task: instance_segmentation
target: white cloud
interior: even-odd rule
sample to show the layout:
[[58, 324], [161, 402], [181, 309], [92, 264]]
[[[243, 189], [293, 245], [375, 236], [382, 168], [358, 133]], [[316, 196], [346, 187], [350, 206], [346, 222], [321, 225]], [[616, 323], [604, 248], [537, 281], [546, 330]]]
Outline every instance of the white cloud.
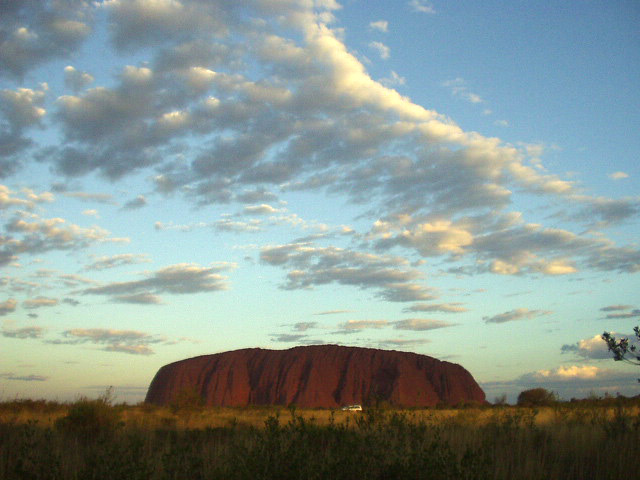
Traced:
[[562, 346], [561, 351], [563, 353], [574, 353], [586, 359], [605, 359], [612, 358], [611, 354], [608, 350], [606, 343], [602, 339], [600, 333], [590, 338], [580, 340], [576, 343], [571, 345], [566, 344]]
[[6, 315], [15, 311], [17, 305], [17, 301], [14, 299], [10, 298], [10, 299], [0, 303], [0, 316], [2, 316]]
[[99, 193], [85, 192], [76, 191], [72, 192], [64, 191], [61, 194], [67, 197], [74, 198], [84, 202], [94, 202], [108, 204], [116, 204], [112, 194]]
[[146, 305], [152, 305], [163, 304], [162, 300], [159, 296], [146, 292], [139, 293], [127, 295], [117, 295], [112, 297], [113, 301], [121, 303], [137, 304]]
[[395, 338], [391, 338], [393, 339], [388, 339], [378, 342], [380, 348], [399, 348], [414, 349], [417, 347], [430, 343], [430, 339], [415, 339]]
[[353, 311], [349, 310], [327, 310], [329, 311], [324, 311], [313, 314], [316, 315], [332, 315], [339, 314], [350, 313]]
[[406, 81], [406, 78], [401, 76], [394, 71], [391, 71], [390, 76], [385, 78], [380, 79], [379, 82], [383, 85], [390, 88], [405, 85]]
[[86, 270], [101, 270], [115, 268], [121, 266], [152, 262], [147, 254], [116, 254], [118, 255], [100, 257], [95, 260], [84, 268]]
[[[39, 89], [21, 87], [13, 90], [9, 89], [0, 89], [0, 178], [7, 177], [19, 170], [24, 162], [24, 153], [31, 147], [35, 145], [35, 141], [29, 136], [29, 131], [35, 127], [40, 128], [45, 128], [44, 119], [47, 113], [44, 107], [48, 84], [42, 83]], [[2, 63], [2, 48], [5, 44], [0, 38], [0, 77], [4, 73]]]
[[251, 204], [255, 204], [259, 202], [271, 202], [276, 201], [278, 197], [275, 193], [269, 191], [262, 187], [263, 188], [246, 189], [241, 192], [237, 194], [236, 200], [243, 203]]
[[470, 91], [469, 90], [464, 79], [459, 77], [454, 79], [446, 81], [442, 83], [443, 86], [449, 88], [454, 96], [462, 99], [474, 104], [483, 103], [484, 101], [481, 96], [477, 94]]
[[187, 82], [191, 88], [205, 92], [210, 88], [217, 74], [216, 72], [210, 69], [199, 66], [192, 66], [182, 74], [186, 77]]
[[228, 289], [227, 277], [219, 273], [235, 268], [235, 264], [223, 263], [207, 267], [191, 263], [182, 263], [168, 266], [154, 272], [146, 272], [146, 278], [137, 281], [115, 282], [100, 286], [83, 289], [82, 294], [102, 295], [111, 296], [114, 301], [142, 304], [155, 304], [160, 302], [160, 298], [155, 295], [164, 293], [173, 294], [193, 294], [219, 291]]
[[8, 187], [4, 185], [0, 185], [0, 208], [5, 209], [15, 206], [34, 206], [26, 200], [14, 197], [11, 195], [16, 192], [11, 191]]
[[293, 327], [295, 331], [303, 332], [308, 330], [311, 329], [317, 328], [318, 324], [317, 322], [299, 322], [295, 324], [294, 323]]
[[436, 329], [449, 327], [457, 325], [445, 321], [430, 319], [411, 318], [394, 322], [394, 328], [401, 330], [424, 331]]
[[582, 366], [563, 366], [550, 370], [539, 370], [532, 374], [534, 379], [546, 381], [564, 381], [574, 379], [595, 379], [603, 374], [604, 370], [595, 366], [584, 365]]
[[369, 27], [372, 29], [377, 30], [381, 32], [386, 33], [388, 32], [388, 21], [384, 20], [377, 20], [379, 21], [374, 21], [369, 23]]
[[226, 33], [228, 22], [227, 17], [229, 13], [226, 7], [218, 2], [182, 2], [171, 0], [111, 0], [103, 4], [111, 16], [115, 44], [120, 49], [140, 47], [146, 45], [152, 45], [182, 33], [185, 25], [189, 25], [190, 30], [197, 33], [208, 32], [215, 35]]
[[519, 308], [510, 311], [495, 315], [490, 317], [486, 316], [483, 319], [485, 323], [503, 323], [513, 321], [526, 319], [530, 319], [551, 314], [554, 312], [542, 310], [531, 310], [524, 308]]
[[20, 78], [42, 63], [57, 57], [67, 57], [87, 36], [91, 31], [91, 4], [83, 0], [66, 0], [53, 2], [4, 2], [2, 23], [3, 34], [0, 40], [0, 75]]
[[8, 209], [14, 207], [20, 207], [28, 209], [33, 209], [37, 205], [43, 203], [48, 203], [53, 202], [55, 197], [52, 193], [48, 192], [37, 193], [30, 189], [24, 187], [21, 191], [23, 199], [13, 195], [16, 193], [4, 185], [0, 184], [0, 209]]
[[284, 211], [281, 209], [277, 209], [267, 204], [262, 204], [258, 205], [251, 205], [244, 207], [243, 213], [250, 215], [273, 215]]
[[58, 305], [59, 301], [56, 299], [44, 297], [37, 297], [37, 298], [25, 300], [22, 304], [25, 309], [36, 309], [44, 307], [53, 307]]
[[113, 352], [118, 352], [137, 355], [150, 355], [154, 353], [150, 345], [167, 342], [167, 338], [151, 335], [141, 331], [92, 328], [91, 329], [79, 328], [67, 330], [63, 334], [64, 340], [56, 340], [48, 342], [55, 344], [74, 344], [91, 343], [99, 345], [104, 345], [103, 350]]
[[[157, 176], [160, 192], [181, 191], [198, 203], [227, 202], [242, 188], [263, 188], [265, 182], [300, 188], [319, 188], [330, 185], [356, 198], [367, 192], [390, 210], [405, 204], [427, 210], [438, 204], [446, 213], [509, 204], [511, 192], [505, 185], [512, 180], [520, 187], [549, 194], [569, 194], [573, 184], [552, 175], [542, 175], [523, 164], [517, 150], [476, 133], [467, 133], [449, 119], [420, 106], [387, 87], [401, 84], [403, 79], [393, 71], [391, 77], [376, 83], [340, 39], [338, 31], [330, 28], [328, 14], [337, 5], [311, 8], [311, 4], [273, 3], [258, 5], [260, 15], [274, 15], [303, 34], [302, 40], [281, 37], [255, 23], [238, 22], [244, 13], [232, 3], [111, 1], [103, 5], [111, 17], [113, 41], [122, 48], [162, 45], [162, 49], [152, 50], [153, 60], [144, 66], [125, 66], [113, 87], [96, 87], [76, 95], [59, 97], [57, 117], [65, 128], [67, 147], [49, 149], [42, 154], [67, 175], [81, 175], [97, 170], [113, 179], [156, 164], [162, 158], [173, 166]], [[391, 170], [370, 154], [411, 138], [404, 169]], [[185, 133], [212, 141], [209, 153], [180, 148], [182, 161], [173, 163], [172, 142]], [[481, 102], [480, 96], [468, 90], [463, 79], [454, 79], [447, 84], [470, 102]], [[260, 63], [270, 75], [253, 78], [239, 64]], [[415, 1], [410, 4], [415, 10], [434, 13], [432, 3]], [[367, 170], [378, 174], [377, 180], [358, 175]], [[438, 158], [450, 148], [458, 158]], [[379, 30], [388, 24], [381, 20], [370, 24]], [[248, 40], [259, 44], [256, 50], [247, 49]], [[221, 157], [236, 158], [235, 162], [218, 162]], [[420, 200], [417, 192], [434, 192]], [[447, 146], [435, 156], [435, 145]], [[189, 23], [189, 33], [177, 27]]]
[[[198, 205], [244, 201], [243, 215], [279, 216], [270, 220], [224, 217], [216, 223], [179, 226], [158, 223], [158, 229], [210, 227], [218, 231], [257, 232], [274, 225], [311, 225], [296, 216], [278, 210], [274, 191], [340, 194], [364, 208], [359, 212], [379, 219], [363, 245], [339, 252], [329, 247], [293, 248], [280, 266], [286, 269], [285, 288], [310, 288], [329, 283], [373, 289], [379, 297], [402, 302], [433, 298], [432, 291], [419, 283], [421, 271], [406, 264], [384, 264], [382, 253], [401, 248], [425, 257], [465, 263], [466, 272], [520, 275], [564, 275], [586, 270], [639, 272], [640, 253], [635, 245], [618, 246], [604, 236], [527, 223], [518, 212], [509, 212], [515, 195], [524, 192], [565, 207], [567, 218], [606, 225], [636, 219], [640, 211], [638, 198], [610, 199], [577, 194], [575, 183], [544, 171], [541, 147], [515, 145], [464, 130], [447, 117], [415, 103], [391, 88], [405, 81], [393, 70], [389, 79], [373, 81], [363, 64], [349, 51], [338, 28], [332, 28], [331, 11], [339, 7], [334, 3], [266, 1], [248, 4], [189, 1], [111, 0], [98, 6], [109, 16], [110, 40], [123, 51], [139, 51], [145, 61], [114, 70], [114, 79], [89, 88], [92, 75], [69, 65], [63, 73], [72, 94], [59, 96], [50, 114], [46, 110], [47, 86], [1, 90], [2, 115], [7, 131], [20, 130], [11, 140], [35, 141], [21, 130], [52, 124], [61, 129], [64, 138], [56, 145], [38, 149], [37, 160], [51, 163], [68, 177], [99, 173], [113, 179], [154, 169], [154, 188], [162, 195], [179, 194]], [[9, 7], [3, 19], [9, 26], [0, 46], [0, 65], [10, 65], [4, 74], [21, 75], [47, 58], [45, 41], [52, 42], [47, 55], [69, 57], [92, 26], [87, 4], [55, 2], [37, 8], [33, 2], [25, 6], [30, 21], [21, 26], [15, 9]], [[0, 241], [0, 265], [17, 261], [21, 254], [76, 249], [113, 239], [100, 227], [84, 228], [54, 217], [49, 219], [20, 212], [6, 226]], [[39, 202], [25, 191], [20, 195], [0, 186], [0, 208], [33, 209]], [[454, 95], [472, 103], [484, 102], [461, 77], [443, 83]], [[113, 299], [156, 300], [161, 291], [135, 283], [139, 291], [114, 294]], [[61, 193], [81, 201], [115, 203], [114, 195], [74, 191]], [[431, 2], [411, 1], [412, 10], [434, 14]], [[263, 248], [264, 262], [277, 265], [277, 248]], [[142, 194], [124, 204], [123, 210], [147, 205]], [[370, 28], [386, 32], [387, 21], [370, 22]], [[387, 45], [371, 43], [383, 56], [389, 54]], [[25, 47], [24, 57], [19, 56], [12, 44]], [[41, 20], [53, 17], [56, 28]], [[377, 255], [363, 253], [370, 247]]]
[[147, 201], [145, 197], [143, 195], [139, 195], [133, 199], [130, 200], [125, 203], [122, 208], [125, 210], [132, 210], [141, 208], [147, 205]]
[[[377, 243], [379, 248], [389, 248], [394, 245], [401, 245], [415, 248], [423, 257], [444, 254], [456, 254], [463, 253], [467, 247], [473, 243], [473, 235], [462, 226], [456, 226], [450, 221], [437, 221], [430, 223], [422, 223], [402, 228], [402, 225], [394, 225], [384, 221], [377, 221], [374, 226], [374, 233], [383, 237]], [[403, 229], [395, 236], [391, 236], [393, 231], [399, 227]]]
[[34, 327], [25, 327], [17, 329], [2, 329], [2, 335], [7, 338], [24, 339], [36, 339], [41, 338], [44, 331], [44, 329], [40, 327], [32, 326]]
[[612, 180], [619, 180], [624, 179], [629, 177], [630, 176], [626, 173], [621, 171], [616, 171], [618, 172], [614, 172], [608, 175]]
[[0, 238], [0, 265], [9, 263], [17, 258], [21, 254], [25, 253], [33, 255], [56, 250], [76, 250], [87, 247], [92, 244], [103, 242], [128, 242], [128, 239], [111, 237], [109, 232], [97, 226], [86, 228], [66, 222], [66, 220], [58, 217], [45, 219], [34, 213], [23, 211], [17, 211], [4, 227], [8, 235]]
[[619, 304], [615, 305], [611, 305], [604, 307], [601, 308], [600, 311], [607, 312], [614, 311], [627, 310], [632, 308], [632, 306], [630, 305], [624, 305]]
[[57, 275], [57, 276], [64, 285], [70, 287], [75, 287], [95, 284], [97, 283], [95, 280], [75, 274], [69, 274], [61, 273]]
[[[322, 89], [315, 92], [317, 101], [331, 100], [329, 105], [337, 107], [341, 110], [366, 106], [381, 111], [396, 112], [402, 119], [417, 121], [434, 121], [435, 114], [411, 102], [405, 97], [400, 96], [397, 92], [387, 89], [371, 79], [360, 62], [348, 52], [345, 46], [326, 25], [311, 23], [304, 25], [309, 53], [319, 60], [319, 67], [328, 68], [329, 77], [324, 80], [328, 82], [317, 86]], [[343, 101], [340, 105], [335, 102]]]
[[110, 344], [103, 349], [106, 351], [113, 352], [117, 352], [130, 354], [137, 355], [151, 355], [155, 353], [148, 345], [141, 344], [139, 345], [130, 345], [114, 344]]
[[30, 374], [32, 375], [18, 375], [11, 373], [0, 373], [0, 378], [7, 380], [18, 381], [46, 381], [51, 377], [39, 375]]
[[[149, 66], [129, 66], [123, 69], [116, 86], [92, 88], [81, 95], [60, 97], [58, 117], [66, 127], [69, 147], [53, 150], [49, 156], [62, 172], [75, 176], [97, 170], [113, 178], [154, 165], [160, 159], [174, 156], [168, 149], [177, 134], [191, 133], [204, 138], [215, 136], [209, 153], [181, 150], [186, 162], [157, 176], [157, 188], [167, 192], [179, 189], [200, 203], [230, 201], [239, 185], [281, 183], [302, 188], [335, 184], [335, 188], [355, 196], [367, 191], [368, 179], [359, 176], [358, 160], [410, 135], [416, 143], [412, 151], [432, 151], [432, 145], [450, 143], [454, 150], [460, 147], [460, 162], [454, 166], [450, 159], [422, 158], [421, 152], [406, 161], [418, 175], [409, 180], [416, 188], [405, 188], [400, 199], [392, 188], [407, 181], [404, 169], [379, 177], [378, 186], [388, 185], [371, 193], [383, 206], [388, 198], [397, 199], [397, 205], [416, 202], [418, 191], [434, 191], [433, 197], [423, 199], [422, 209], [438, 202], [455, 210], [474, 208], [491, 203], [507, 205], [510, 191], [473, 166], [495, 164], [491, 178], [501, 178], [505, 172], [532, 188], [558, 191], [569, 186], [555, 177], [543, 177], [520, 167], [516, 151], [473, 133], [465, 133], [449, 119], [414, 103], [369, 77], [362, 64], [350, 53], [321, 12], [313, 13], [306, 5], [280, 4], [272, 12], [281, 12], [283, 20], [304, 33], [302, 42], [280, 37], [253, 24], [249, 32], [229, 19], [238, 13], [231, 4], [224, 7], [191, 2], [179, 4], [161, 3], [156, 9], [141, 0], [127, 4], [115, 0], [108, 4], [117, 45], [151, 45], [161, 39], [168, 44]], [[273, 76], [251, 79], [232, 61], [265, 62]], [[447, 187], [470, 192], [472, 198], [452, 192], [437, 192], [450, 169], [459, 173]], [[186, 39], [176, 28], [180, 18], [195, 21]], [[244, 47], [245, 33], [260, 44], [255, 56]], [[236, 45], [230, 37], [221, 42], [215, 35], [235, 29], [241, 39]], [[395, 72], [385, 83], [390, 86], [403, 83]], [[351, 168], [338, 168], [339, 159], [352, 159]], [[433, 11], [431, 4], [413, 3], [421, 11]], [[226, 66], [224, 73], [204, 66], [214, 63]], [[303, 118], [327, 118], [323, 125]], [[480, 101], [479, 96], [467, 91], [469, 101]], [[376, 157], [361, 167], [375, 168]], [[217, 162], [222, 157], [236, 158], [234, 162]], [[295, 121], [287, 112], [301, 113]], [[326, 176], [313, 175], [320, 169]]]
[[376, 51], [380, 57], [381, 59], [385, 60], [389, 58], [390, 56], [390, 48], [381, 42], [375, 41], [369, 43], [369, 47]]
[[410, 0], [408, 4], [414, 11], [422, 13], [432, 14], [436, 13], [435, 9], [433, 5], [430, 1], [424, 0]]
[[126, 65], [121, 74], [124, 86], [128, 84], [134, 86], [149, 86], [153, 80], [154, 73], [150, 68], [144, 67], [138, 67], [130, 65]]
[[95, 81], [94, 77], [90, 74], [86, 72], [82, 72], [77, 70], [72, 66], [66, 66], [64, 69], [64, 76], [65, 84], [75, 92], [78, 92], [89, 85]]
[[403, 302], [426, 301], [436, 298], [431, 288], [414, 283], [402, 282], [404, 283], [389, 283], [385, 285], [385, 288], [378, 292], [377, 296], [387, 301], [394, 302]]
[[389, 324], [389, 322], [385, 320], [349, 320], [349, 321], [339, 324], [339, 328], [343, 331], [355, 331], [369, 329], [378, 329], [387, 327]]
[[467, 311], [467, 308], [463, 307], [461, 303], [452, 303], [434, 304], [430, 304], [418, 303], [420, 304], [415, 304], [405, 309], [405, 311], [418, 312], [433, 312], [456, 313], [462, 313]]
[[601, 308], [601, 311], [608, 312], [616, 312], [614, 313], [609, 313], [604, 317], [607, 319], [619, 319], [636, 318], [640, 317], [640, 309], [636, 308], [626, 305], [613, 305], [607, 307]]
[[272, 334], [272, 341], [286, 343], [300, 343], [303, 339], [307, 338], [307, 335], [301, 334]]
[[433, 295], [430, 289], [416, 282], [422, 274], [417, 270], [409, 268], [407, 260], [400, 257], [375, 255], [334, 247], [317, 247], [309, 243], [296, 243], [264, 247], [260, 254], [261, 261], [267, 264], [289, 269], [286, 282], [282, 287], [286, 289], [301, 289], [333, 283], [355, 286], [364, 289], [370, 288], [378, 290], [377, 295], [389, 301], [401, 302], [432, 299]]
[[211, 226], [210, 224], [203, 222], [194, 223], [190, 224], [174, 224], [173, 222], [165, 223], [158, 221], [154, 223], [154, 228], [156, 231], [173, 230], [184, 232], [189, 232], [199, 228], [205, 228]]
[[223, 219], [216, 221], [213, 225], [215, 229], [219, 231], [238, 232], [257, 232], [263, 230], [263, 222], [257, 219], [251, 219], [247, 221], [232, 220], [228, 218], [223, 218]]
[[44, 83], [39, 91], [27, 88], [19, 88], [15, 90], [10, 90], [6, 89], [0, 90], [0, 112], [4, 113], [12, 128], [19, 131], [27, 127], [39, 124], [45, 115], [47, 111], [43, 108], [46, 92], [48, 88]]
[[557, 259], [549, 261], [540, 260], [531, 264], [531, 270], [546, 274], [547, 275], [565, 275], [574, 273], [578, 271], [574, 263], [565, 259]]

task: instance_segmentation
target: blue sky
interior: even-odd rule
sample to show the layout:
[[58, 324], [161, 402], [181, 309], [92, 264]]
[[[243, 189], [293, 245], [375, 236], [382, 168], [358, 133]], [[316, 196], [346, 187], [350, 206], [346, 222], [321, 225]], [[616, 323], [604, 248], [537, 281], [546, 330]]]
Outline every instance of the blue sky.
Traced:
[[616, 392], [638, 394], [637, 367], [612, 362], [599, 336], [605, 330], [628, 336], [639, 321], [639, 150], [640, 7], [633, 1], [541, 2], [337, 1], [61, 0], [2, 3], [0, 23], [0, 398], [26, 397], [65, 400], [100, 394], [112, 384], [119, 401], [138, 402], [159, 366], [188, 357], [249, 347], [278, 348], [324, 343], [413, 351], [464, 365], [492, 399], [504, 393], [512, 400], [520, 390], [543, 385], [567, 398]]

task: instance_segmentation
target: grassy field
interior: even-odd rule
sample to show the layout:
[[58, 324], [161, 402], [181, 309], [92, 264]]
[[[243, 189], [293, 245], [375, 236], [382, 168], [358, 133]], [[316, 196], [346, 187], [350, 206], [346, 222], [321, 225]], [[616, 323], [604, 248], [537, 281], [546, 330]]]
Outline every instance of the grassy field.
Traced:
[[146, 405], [113, 405], [105, 398], [93, 401], [82, 399], [70, 405], [39, 401], [16, 401], [0, 403], [0, 479], [13, 479], [361, 479], [586, 479], [633, 478], [640, 470], [640, 408], [637, 402], [610, 399], [606, 402], [557, 403], [552, 406], [536, 408], [503, 406], [449, 409], [399, 410], [368, 408], [361, 412], [264, 408], [202, 408], [178, 406], [163, 408]]

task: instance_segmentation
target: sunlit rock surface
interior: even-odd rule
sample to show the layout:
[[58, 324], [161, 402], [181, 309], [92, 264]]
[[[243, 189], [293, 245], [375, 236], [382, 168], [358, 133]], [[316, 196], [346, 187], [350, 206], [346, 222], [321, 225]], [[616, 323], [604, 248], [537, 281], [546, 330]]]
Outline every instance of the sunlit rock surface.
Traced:
[[157, 372], [148, 390], [146, 402], [167, 406], [182, 392], [197, 391], [209, 406], [282, 405], [296, 405], [302, 407], [322, 407], [329, 408], [358, 403], [369, 404], [378, 401], [385, 401], [392, 405], [409, 407], [434, 406], [439, 403], [452, 404], [471, 401], [485, 402], [485, 394], [468, 371], [460, 365], [413, 353], [331, 345], [293, 347], [287, 350], [245, 349], [191, 358], [166, 365]]

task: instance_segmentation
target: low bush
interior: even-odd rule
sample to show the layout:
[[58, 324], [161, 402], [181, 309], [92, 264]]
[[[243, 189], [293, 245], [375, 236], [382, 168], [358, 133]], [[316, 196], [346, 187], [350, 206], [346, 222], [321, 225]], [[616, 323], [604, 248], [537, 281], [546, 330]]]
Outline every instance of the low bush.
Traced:
[[113, 399], [110, 388], [106, 393], [97, 399], [93, 400], [82, 397], [72, 404], [70, 406], [66, 415], [57, 420], [55, 424], [56, 428], [61, 431], [78, 435], [85, 439], [97, 438], [101, 436], [107, 436], [111, 435], [121, 426], [119, 410], [111, 404]]
[[554, 404], [557, 400], [556, 394], [543, 388], [536, 388], [527, 390], [521, 392], [518, 397], [517, 402], [518, 406], [546, 406]]

